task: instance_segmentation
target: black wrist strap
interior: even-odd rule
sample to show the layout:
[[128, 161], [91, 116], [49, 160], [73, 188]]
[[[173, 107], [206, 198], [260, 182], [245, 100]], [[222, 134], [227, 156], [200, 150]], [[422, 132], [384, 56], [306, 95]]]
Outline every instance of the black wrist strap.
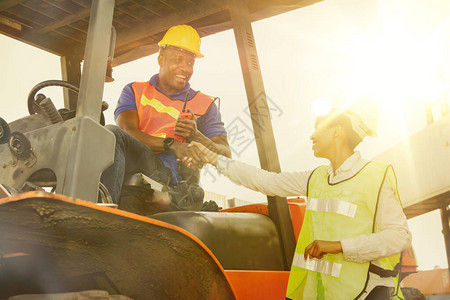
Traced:
[[383, 278], [392, 277], [396, 277], [398, 274], [400, 270], [400, 263], [397, 263], [393, 270], [387, 270], [380, 267], [376, 265], [372, 264], [370, 264], [369, 269], [369, 271], [373, 273], [378, 275]]

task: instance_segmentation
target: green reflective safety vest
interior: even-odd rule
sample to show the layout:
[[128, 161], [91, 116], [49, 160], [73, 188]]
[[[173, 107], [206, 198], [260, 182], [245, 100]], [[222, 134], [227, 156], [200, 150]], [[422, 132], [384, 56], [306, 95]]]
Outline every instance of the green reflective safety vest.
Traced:
[[[381, 163], [369, 162], [356, 174], [350, 178], [334, 184], [329, 184], [328, 166], [322, 166], [313, 171], [309, 179], [307, 192], [308, 200], [303, 225], [299, 237], [291, 269], [286, 295], [287, 299], [325, 299], [329, 300], [342, 299], [356, 299], [364, 292], [368, 279], [370, 263], [358, 263], [344, 260], [342, 253], [336, 254], [326, 254], [321, 260], [316, 258], [304, 260], [304, 249], [314, 240], [337, 241], [362, 235], [380, 231], [375, 224], [375, 220], [380, 191], [384, 180], [389, 180], [395, 191], [398, 200], [396, 180], [392, 167]], [[400, 261], [400, 253], [387, 258], [380, 259], [372, 263], [386, 270], [392, 270]], [[401, 292], [398, 288], [399, 271], [396, 277], [392, 278], [396, 286], [395, 293], [391, 299], [403, 299]]]

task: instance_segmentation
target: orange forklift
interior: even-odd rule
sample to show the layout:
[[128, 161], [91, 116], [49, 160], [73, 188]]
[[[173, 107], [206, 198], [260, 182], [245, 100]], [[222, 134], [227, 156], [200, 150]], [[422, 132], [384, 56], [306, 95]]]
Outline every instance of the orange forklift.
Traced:
[[[102, 126], [102, 112], [107, 106], [102, 104], [103, 84], [109, 67], [124, 63], [156, 52], [158, 42], [169, 27], [184, 23], [200, 29], [200, 34], [204, 36], [232, 28], [235, 34], [262, 169], [278, 172], [280, 167], [250, 22], [318, 2], [311, 0], [215, 1], [163, 0], [89, 0], [38, 1], [9, 0], [0, 2], [0, 21], [0, 33], [62, 56], [63, 81], [47, 81], [34, 86], [28, 98], [29, 116], [9, 123], [0, 118], [0, 300], [27, 294], [51, 294], [87, 291], [102, 291], [107, 295], [120, 295], [134, 299], [284, 299], [290, 265], [305, 209], [304, 200], [268, 197], [268, 204], [256, 204], [213, 212], [184, 211], [160, 213], [146, 217], [116, 208], [104, 198], [105, 192], [99, 181], [101, 173], [113, 162], [114, 136]], [[65, 88], [65, 109], [57, 110], [49, 98], [39, 92], [42, 88], [56, 85]], [[141, 176], [139, 185], [150, 192], [163, 188]], [[83, 71], [78, 67], [83, 60]]]

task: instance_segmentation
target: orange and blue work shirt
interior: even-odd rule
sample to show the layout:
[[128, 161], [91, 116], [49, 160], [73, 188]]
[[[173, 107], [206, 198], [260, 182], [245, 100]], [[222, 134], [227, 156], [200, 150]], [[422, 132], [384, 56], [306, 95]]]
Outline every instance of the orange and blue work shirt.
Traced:
[[[212, 103], [204, 114], [197, 118], [197, 127], [199, 131], [203, 133], [206, 137], [211, 138], [217, 136], [227, 136], [227, 134], [219, 112], [215, 103]], [[133, 82], [125, 86], [119, 99], [117, 107], [115, 111], [115, 119], [122, 112], [129, 110], [137, 110], [139, 114], [143, 111], [137, 108], [136, 102], [135, 91], [133, 88]], [[188, 83], [183, 90], [174, 94], [167, 95], [156, 85], [160, 74], [156, 74], [149, 80], [149, 85], [154, 87], [161, 94], [173, 101], [179, 101], [184, 102], [184, 101], [188, 92], [188, 97], [187, 108], [189, 108], [189, 102], [196, 96], [198, 92], [190, 88], [190, 84]], [[156, 155], [161, 159], [161, 160], [165, 166], [171, 170], [173, 175], [173, 184], [183, 179], [181, 177], [178, 173], [179, 163], [176, 159], [176, 155], [172, 152], [163, 152]], [[139, 115], [140, 123], [142, 116]]]

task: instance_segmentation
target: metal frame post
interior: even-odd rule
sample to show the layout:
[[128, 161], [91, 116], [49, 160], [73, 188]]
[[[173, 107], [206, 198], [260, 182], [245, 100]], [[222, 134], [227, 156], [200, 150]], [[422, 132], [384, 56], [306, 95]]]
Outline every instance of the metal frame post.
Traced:
[[100, 121], [102, 99], [105, 77], [110, 46], [111, 32], [115, 0], [94, 0], [92, 4], [87, 38], [84, 59], [83, 70], [81, 78], [80, 89], [78, 100], [77, 112], [76, 116], [87, 116], [98, 122]]
[[[80, 86], [81, 76], [81, 64], [82, 58], [73, 56], [62, 56], [60, 60], [61, 60], [62, 79], [78, 87]], [[63, 89], [64, 97], [64, 108], [71, 110], [76, 110], [77, 104], [78, 94], [68, 89]]]
[[442, 231], [444, 238], [445, 245], [447, 257], [447, 260], [449, 268], [449, 273], [450, 271], [450, 227], [449, 222], [450, 212], [449, 207], [450, 206], [446, 205], [445, 206], [441, 208], [441, 218], [442, 226], [443, 230]]
[[100, 120], [102, 100], [108, 57], [110, 50], [111, 32], [115, 0], [94, 0], [92, 4], [85, 50], [84, 55], [84, 61], [77, 107], [75, 122], [70, 131], [71, 135], [70, 148], [67, 152], [67, 163], [62, 180], [63, 184], [58, 190], [63, 194], [93, 202], [97, 202], [98, 189], [101, 173], [114, 162], [114, 149], [115, 139], [112, 133], [99, 124]]
[[[248, 103], [251, 116], [261, 167], [266, 170], [276, 172], [281, 172], [270, 116], [269, 110], [260, 68], [248, 9], [246, 1], [238, 0], [229, 0], [229, 8], [243, 75], [247, 96]], [[276, 225], [281, 238], [284, 250], [285, 265], [286, 269], [290, 269], [295, 249], [295, 236], [293, 230], [288, 204], [286, 198], [276, 197], [268, 197], [269, 215]]]

